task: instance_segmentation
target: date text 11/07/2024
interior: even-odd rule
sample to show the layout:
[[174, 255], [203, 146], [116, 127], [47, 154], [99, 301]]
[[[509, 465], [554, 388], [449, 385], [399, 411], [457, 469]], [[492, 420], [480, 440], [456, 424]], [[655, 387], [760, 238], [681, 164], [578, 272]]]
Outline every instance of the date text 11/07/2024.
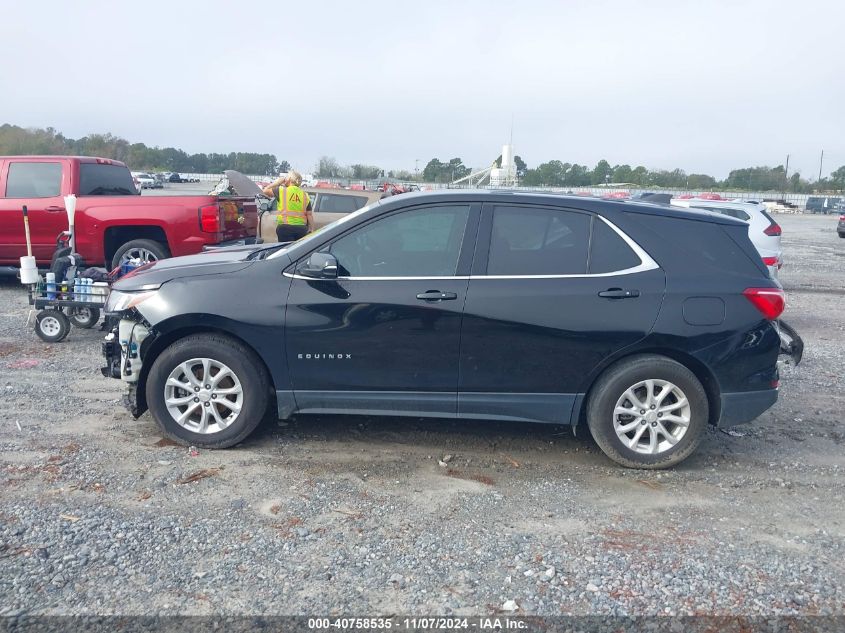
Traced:
[[445, 631], [450, 630], [487, 630], [494, 631], [517, 630], [527, 630], [530, 624], [524, 619], [504, 617], [461, 618], [441, 617], [385, 618], [374, 617], [344, 618], [308, 618], [308, 628], [312, 630], [406, 630], [414, 631], [421, 630]]

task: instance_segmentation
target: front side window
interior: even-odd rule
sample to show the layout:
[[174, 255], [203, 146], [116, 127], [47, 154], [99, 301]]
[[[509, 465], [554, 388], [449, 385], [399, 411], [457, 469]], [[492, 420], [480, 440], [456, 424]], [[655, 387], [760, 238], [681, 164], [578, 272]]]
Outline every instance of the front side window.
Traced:
[[329, 252], [337, 258], [340, 276], [357, 277], [434, 277], [455, 275], [462, 243], [469, 216], [469, 205], [457, 205], [419, 208], [395, 214], [375, 221], [340, 238], [331, 244]]
[[31, 163], [19, 162], [11, 162], [9, 168], [7, 180], [6, 197], [11, 198], [44, 198], [58, 196], [61, 190], [62, 163], [35, 162]]
[[590, 230], [590, 216], [570, 211], [539, 208], [502, 206], [494, 209], [491, 239], [487, 270], [487, 275], [561, 275], [586, 273]]

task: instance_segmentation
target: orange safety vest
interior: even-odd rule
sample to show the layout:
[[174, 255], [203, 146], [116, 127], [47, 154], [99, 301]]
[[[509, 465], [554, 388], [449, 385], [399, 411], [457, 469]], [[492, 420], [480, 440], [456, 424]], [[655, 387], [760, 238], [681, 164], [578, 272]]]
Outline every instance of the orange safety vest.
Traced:
[[279, 192], [277, 208], [278, 212], [278, 225], [290, 225], [305, 226], [307, 223], [306, 212], [310, 199], [307, 193], [297, 186], [289, 186], [287, 187], [280, 187]]

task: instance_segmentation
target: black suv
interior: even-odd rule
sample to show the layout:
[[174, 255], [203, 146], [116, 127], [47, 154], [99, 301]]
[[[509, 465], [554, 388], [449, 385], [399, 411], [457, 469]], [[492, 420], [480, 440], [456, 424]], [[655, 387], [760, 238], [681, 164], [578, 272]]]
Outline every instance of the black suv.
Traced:
[[103, 345], [108, 364], [103, 373], [127, 381], [131, 412], [138, 417], [148, 406], [164, 433], [182, 443], [211, 448], [233, 446], [253, 432], [273, 399], [281, 419], [296, 413], [347, 413], [503, 420], [574, 425], [584, 421], [607, 456], [626, 466], [658, 468], [677, 464], [695, 450], [707, 425], [727, 426], [749, 422], [777, 401], [779, 337], [775, 321], [785, 306], [783, 292], [767, 271], [748, 238], [747, 224], [728, 217], [659, 205], [498, 191], [452, 191], [404, 195], [372, 204], [294, 243], [231, 248], [154, 262], [116, 283], [106, 310], [122, 319]]

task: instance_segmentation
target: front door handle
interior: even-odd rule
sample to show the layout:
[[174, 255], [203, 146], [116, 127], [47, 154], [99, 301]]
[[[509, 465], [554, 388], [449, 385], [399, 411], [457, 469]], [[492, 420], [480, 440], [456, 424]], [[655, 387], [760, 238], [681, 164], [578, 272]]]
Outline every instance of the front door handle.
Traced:
[[639, 296], [640, 292], [637, 290], [627, 290], [619, 288], [611, 288], [604, 291], [599, 292], [598, 295], [600, 297], [614, 299], [634, 298]]
[[65, 210], [61, 207], [57, 206], [46, 206], [45, 210], [50, 213], [55, 213]]
[[419, 300], [430, 301], [432, 302], [444, 300], [453, 300], [457, 299], [457, 294], [450, 292], [443, 292], [436, 290], [430, 290], [425, 292], [417, 294], [416, 297]]

